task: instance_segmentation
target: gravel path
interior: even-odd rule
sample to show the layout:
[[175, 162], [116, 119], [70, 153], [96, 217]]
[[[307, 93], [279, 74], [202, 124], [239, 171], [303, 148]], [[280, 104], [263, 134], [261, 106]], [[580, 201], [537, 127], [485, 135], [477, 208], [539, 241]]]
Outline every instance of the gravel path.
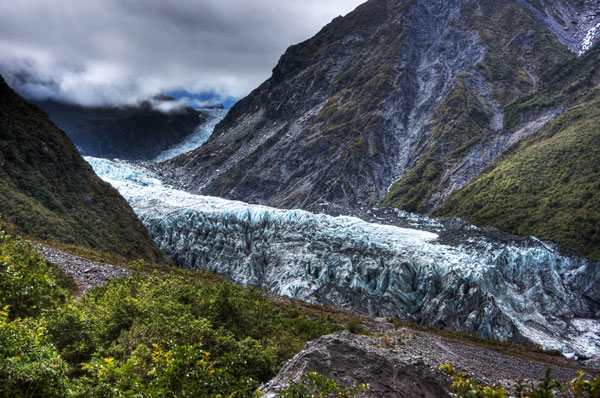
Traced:
[[67, 275], [73, 276], [83, 295], [91, 288], [102, 285], [106, 283], [111, 279], [131, 275], [129, 270], [102, 263], [96, 262], [69, 254], [37, 244], [46, 259], [46, 260], [58, 265], [62, 268]]

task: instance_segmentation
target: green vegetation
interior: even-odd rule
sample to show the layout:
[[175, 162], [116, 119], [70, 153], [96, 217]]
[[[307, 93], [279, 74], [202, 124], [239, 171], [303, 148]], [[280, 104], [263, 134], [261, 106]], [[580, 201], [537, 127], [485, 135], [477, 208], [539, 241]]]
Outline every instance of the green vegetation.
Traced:
[[164, 267], [154, 272], [149, 264], [139, 261], [131, 266], [145, 271], [93, 289], [77, 300], [59, 270], [44, 261], [39, 251], [20, 239], [1, 233], [0, 239], [0, 396], [21, 397], [166, 397], [179, 396], [212, 397], [222, 396], [255, 397], [257, 387], [274, 376], [283, 362], [301, 350], [307, 341], [342, 328], [332, 317], [318, 315], [295, 306], [277, 305], [257, 290], [248, 290], [217, 278], [213, 274], [172, 269], [167, 274]]
[[335, 398], [354, 398], [367, 391], [369, 386], [364, 383], [346, 388], [341, 388], [337, 382], [327, 379], [318, 373], [310, 372], [303, 375], [299, 384], [290, 380], [290, 386], [278, 395], [282, 398], [324, 398], [328, 397]]
[[478, 225], [493, 225], [503, 230], [522, 235], [534, 235], [541, 239], [551, 240], [580, 255], [600, 261], [600, 89], [595, 89], [584, 103], [574, 107], [555, 120], [549, 123], [536, 134], [518, 143], [502, 155], [475, 180], [461, 190], [455, 193], [433, 213], [439, 216], [459, 216]]
[[369, 335], [370, 333], [369, 331], [365, 329], [361, 322], [360, 322], [356, 319], [350, 319], [346, 324], [346, 329], [351, 333], [359, 335]]
[[596, 45], [581, 57], [574, 56], [544, 72], [540, 77], [535, 91], [508, 104], [504, 110], [504, 129], [509, 130], [513, 129], [523, 121], [539, 115], [543, 111], [560, 107], [570, 107], [585, 98], [586, 94], [600, 83], [600, 72], [597, 67], [600, 56], [600, 46]]
[[11, 224], [22, 234], [60, 246], [74, 246], [106, 253], [110, 256], [124, 257], [130, 259], [141, 257], [151, 260], [161, 260], [165, 257], [155, 246], [145, 228], [137, 218], [125, 200], [109, 185], [98, 178], [87, 163], [83, 160], [68, 137], [52, 123], [44, 112], [22, 99], [0, 79], [0, 221]]
[[467, 2], [463, 7], [466, 26], [476, 31], [487, 49], [486, 54], [481, 62], [477, 66], [486, 78], [493, 96], [501, 105], [505, 105], [516, 98], [529, 92], [535, 86], [527, 71], [537, 76], [559, 62], [565, 60], [571, 56], [570, 51], [558, 41], [554, 35], [541, 24], [530, 16], [524, 7], [515, 0], [505, 1], [485, 0]]
[[458, 216], [479, 225], [492, 225], [508, 232], [551, 240], [580, 255], [600, 261], [600, 184], [600, 91], [597, 87], [600, 80], [597, 64], [600, 53], [600, 46], [596, 45], [581, 58], [573, 57], [550, 69], [541, 76], [535, 91], [505, 106], [504, 129], [513, 129], [521, 123], [539, 116], [544, 111], [563, 107], [570, 108], [558, 118], [550, 122], [534, 135], [515, 144], [481, 173], [479, 177], [454, 194], [432, 214], [439, 216]]
[[425, 212], [429, 210], [428, 202], [434, 190], [439, 187], [444, 172], [460, 161], [472, 147], [486, 139], [489, 135], [490, 114], [467, 86], [461, 78], [440, 104], [436, 108], [428, 124], [433, 129], [426, 144], [424, 149], [418, 150], [423, 152], [418, 163], [405, 175], [394, 184], [380, 203], [381, 206], [391, 206], [414, 212]]
[[439, 367], [452, 381], [450, 388], [453, 393], [453, 396], [461, 398], [495, 398], [512, 397], [525, 398], [523, 397], [536, 398], [569, 397], [574, 398], [596, 398], [600, 396], [600, 376], [590, 380], [585, 378], [585, 374], [581, 371], [578, 372], [578, 376], [567, 383], [562, 383], [557, 380], [552, 378], [551, 370], [549, 368], [544, 378], [540, 379], [537, 383], [523, 378], [516, 380], [515, 385], [511, 392], [506, 390], [497, 384], [489, 385], [483, 385], [478, 383], [474, 378], [470, 377], [464, 372], [458, 372], [450, 363]]

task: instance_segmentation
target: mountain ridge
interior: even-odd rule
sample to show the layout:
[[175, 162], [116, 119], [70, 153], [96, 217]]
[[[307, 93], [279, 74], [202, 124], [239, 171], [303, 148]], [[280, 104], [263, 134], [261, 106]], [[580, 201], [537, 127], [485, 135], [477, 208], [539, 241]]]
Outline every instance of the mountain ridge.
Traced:
[[[205, 147], [167, 166], [190, 191], [286, 207], [298, 206], [305, 208], [322, 201], [354, 207], [377, 204], [391, 183], [414, 167], [412, 152], [429, 133], [423, 129], [432, 109], [459, 81], [454, 77], [466, 72], [473, 74], [471, 85], [497, 119], [498, 110], [511, 90], [526, 92], [533, 87], [530, 76], [567, 57], [569, 51], [518, 2], [512, 1], [501, 7], [494, 2], [450, 1], [443, 5], [424, 2], [395, 2], [379, 0], [365, 3], [348, 16], [335, 19], [313, 38], [289, 48], [273, 71], [273, 76], [235, 106], [215, 131], [214, 136]], [[498, 38], [481, 27], [494, 22], [495, 17], [508, 24], [503, 42], [512, 43], [514, 55], [507, 57], [498, 50], [488, 50]], [[516, 65], [531, 57], [532, 68], [516, 68], [502, 79], [494, 76], [508, 73], [498, 65], [498, 56]], [[531, 29], [530, 24], [539, 32], [532, 41], [519, 32]], [[325, 169], [310, 170], [310, 160], [329, 164]], [[525, 85], [521, 90], [513, 81], [517, 71]], [[517, 53], [516, 42], [532, 50], [523, 54]], [[218, 139], [224, 133], [233, 144], [228, 147]], [[486, 82], [501, 82], [487, 94]], [[450, 79], [434, 72], [440, 68]], [[477, 6], [489, 8], [480, 15]]]
[[152, 261], [161, 261], [167, 259], [156, 247], [145, 228], [137, 218], [128, 204], [117, 191], [98, 177], [79, 154], [67, 135], [56, 127], [42, 110], [24, 100], [0, 78], [0, 186], [0, 220], [11, 225], [21, 234], [50, 243], [97, 250], [108, 255], [116, 255], [131, 259], [142, 257]]
[[[136, 160], [152, 160], [162, 151], [180, 142], [210, 118], [203, 111], [171, 103], [175, 99], [164, 96], [158, 96], [139, 105], [91, 107], [63, 103], [55, 100], [35, 101], [36, 105], [48, 113], [52, 121], [68, 134], [83, 155]], [[164, 105], [167, 109], [161, 109]]]

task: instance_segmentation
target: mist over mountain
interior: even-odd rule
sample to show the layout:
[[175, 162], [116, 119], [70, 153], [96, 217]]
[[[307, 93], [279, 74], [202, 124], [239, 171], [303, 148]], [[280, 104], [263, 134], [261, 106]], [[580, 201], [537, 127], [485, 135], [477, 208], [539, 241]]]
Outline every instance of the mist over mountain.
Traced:
[[138, 160], [154, 159], [160, 152], [180, 142], [190, 135], [210, 118], [205, 112], [188, 107], [170, 97], [155, 97], [136, 106], [86, 107], [47, 100], [36, 104], [48, 113], [53, 122], [68, 134], [83, 155]]

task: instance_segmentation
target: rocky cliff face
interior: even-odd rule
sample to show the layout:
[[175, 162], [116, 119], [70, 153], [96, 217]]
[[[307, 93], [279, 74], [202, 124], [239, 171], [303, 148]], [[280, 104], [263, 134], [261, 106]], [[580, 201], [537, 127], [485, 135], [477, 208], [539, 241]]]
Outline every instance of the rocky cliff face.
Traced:
[[36, 106], [27, 102], [6, 85], [0, 76], [0, 222], [4, 225], [9, 224], [21, 234], [54, 244], [69, 245], [95, 250], [132, 259], [143, 257], [151, 261], [164, 259], [164, 255], [156, 248], [147, 231], [118, 192], [99, 178], [82, 158], [69, 138], [51, 122], [47, 115]]
[[504, 107], [513, 100], [532, 91], [543, 71], [586, 50], [595, 37], [595, 28], [600, 19], [600, 4], [596, 1], [516, 1], [467, 0], [429, 1], [370, 0], [347, 16], [335, 19], [313, 38], [289, 48], [274, 69], [272, 77], [234, 107], [206, 144], [191, 154], [165, 164], [179, 185], [188, 191], [278, 206], [312, 208], [321, 202], [347, 207], [371, 206], [380, 202], [422, 212], [431, 211], [454, 191], [462, 187], [516, 140], [534, 132], [546, 120], [556, 117], [560, 110], [550, 108], [524, 129], [504, 129]]
[[177, 144], [189, 136], [210, 119], [210, 115], [189, 107], [179, 107], [167, 111], [158, 109], [161, 105], [168, 105], [172, 99], [161, 97], [154, 104], [149, 101], [138, 106], [108, 107], [86, 107], [51, 101], [38, 102], [38, 106], [48, 113], [52, 121], [65, 131], [83, 155], [136, 160], [148, 160], [153, 159], [163, 151]]
[[516, 131], [518, 136], [525, 129], [535, 125], [540, 115], [547, 115], [553, 112], [559, 116], [546, 122], [536, 133], [519, 141], [497, 159], [468, 185], [451, 196], [436, 211], [436, 215], [459, 216], [481, 225], [493, 225], [510, 232], [526, 235], [533, 234], [539, 238], [552, 240], [580, 254], [600, 260], [600, 192], [598, 183], [600, 175], [600, 73], [597, 68], [600, 62], [600, 45], [597, 44], [584, 55], [574, 60], [551, 69], [543, 74], [534, 92], [513, 102], [507, 108], [505, 126]]

